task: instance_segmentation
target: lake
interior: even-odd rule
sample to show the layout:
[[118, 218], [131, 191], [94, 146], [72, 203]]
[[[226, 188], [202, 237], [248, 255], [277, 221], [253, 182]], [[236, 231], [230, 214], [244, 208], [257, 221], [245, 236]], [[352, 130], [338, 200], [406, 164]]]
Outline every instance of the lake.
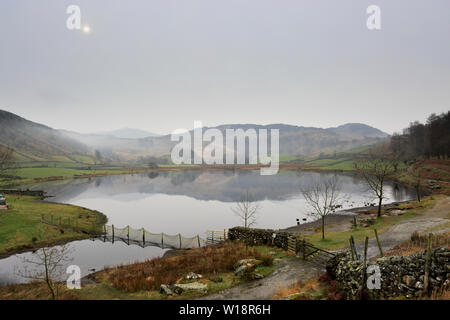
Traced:
[[[298, 218], [302, 222], [315, 220], [308, 214], [309, 210], [301, 194], [301, 190], [320, 180], [326, 179], [336, 173], [281, 171], [275, 176], [261, 176], [259, 171], [205, 170], [193, 170], [191, 171], [171, 171], [109, 176], [86, 179], [78, 179], [35, 185], [29, 189], [41, 189], [51, 196], [47, 201], [73, 204], [100, 211], [108, 217], [108, 224], [120, 228], [128, 225], [133, 228], [143, 228], [152, 233], [180, 234], [187, 237], [198, 235], [204, 239], [206, 230], [221, 230], [243, 224], [232, 210], [247, 191], [260, 206], [255, 227], [262, 228], [280, 229], [295, 225]], [[155, 247], [144, 248], [134, 245], [129, 246], [122, 242], [104, 243], [100, 241], [84, 240], [71, 242], [71, 263], [80, 266], [83, 276], [107, 266], [129, 263], [163, 255], [168, 250]], [[338, 174], [344, 196], [343, 208], [361, 207], [370, 202], [374, 202], [374, 198], [363, 181], [352, 175]], [[0, 260], [0, 283], [14, 283], [27, 281], [17, 274], [30, 264], [23, 260], [33, 259], [34, 253], [28, 252]], [[392, 183], [387, 183], [384, 203], [414, 199], [414, 191]]]

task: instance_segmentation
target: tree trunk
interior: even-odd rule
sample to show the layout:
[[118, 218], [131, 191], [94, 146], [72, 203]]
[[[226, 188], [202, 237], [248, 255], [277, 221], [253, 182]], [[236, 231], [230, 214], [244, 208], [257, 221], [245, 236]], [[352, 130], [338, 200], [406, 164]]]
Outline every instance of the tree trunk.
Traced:
[[326, 239], [325, 238], [325, 223], [324, 219], [325, 221], [325, 216], [322, 216], [322, 240]]
[[379, 201], [378, 208], [377, 217], [380, 217], [381, 215], [382, 198], [383, 197], [379, 197]]

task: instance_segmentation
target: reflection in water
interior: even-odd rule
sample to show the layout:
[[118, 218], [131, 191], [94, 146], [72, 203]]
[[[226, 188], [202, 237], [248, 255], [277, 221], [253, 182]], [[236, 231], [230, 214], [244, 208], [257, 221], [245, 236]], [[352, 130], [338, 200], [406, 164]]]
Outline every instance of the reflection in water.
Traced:
[[[276, 229], [288, 227], [296, 224], [296, 219], [305, 222], [310, 221], [307, 208], [300, 191], [315, 181], [326, 178], [336, 173], [327, 173], [282, 171], [273, 176], [261, 176], [258, 171], [237, 170], [213, 171], [192, 170], [192, 171], [164, 171], [130, 175], [112, 176], [56, 182], [33, 187], [33, 189], [42, 189], [53, 197], [47, 200], [78, 205], [103, 212], [108, 218], [108, 223], [120, 228], [129, 225], [134, 228], [143, 228], [154, 233], [181, 234], [187, 237], [199, 235], [204, 238], [206, 230], [222, 230], [239, 224], [240, 220], [230, 210], [248, 189], [260, 206], [255, 227]], [[113, 244], [84, 240], [70, 243], [74, 248], [74, 263], [81, 267], [84, 275], [91, 269], [99, 269], [106, 265], [115, 265], [162, 255], [163, 249], [152, 247], [143, 248], [117, 243]], [[344, 208], [358, 207], [374, 199], [366, 185], [358, 177], [340, 174], [339, 178], [342, 185], [342, 191], [348, 198], [343, 205]], [[414, 191], [389, 183], [386, 187], [386, 202], [409, 200], [414, 197]], [[13, 267], [20, 263], [17, 256], [0, 260], [0, 282], [11, 281], [19, 281], [13, 272]]]

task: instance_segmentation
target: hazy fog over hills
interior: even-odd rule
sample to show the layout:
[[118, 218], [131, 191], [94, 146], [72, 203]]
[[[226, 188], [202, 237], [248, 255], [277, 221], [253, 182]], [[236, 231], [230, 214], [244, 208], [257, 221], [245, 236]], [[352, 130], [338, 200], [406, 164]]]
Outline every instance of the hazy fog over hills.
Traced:
[[112, 137], [121, 138], [134, 139], [143, 138], [151, 136], [158, 136], [158, 134], [153, 133], [143, 130], [131, 128], [122, 128], [117, 130], [94, 133], [94, 134], [112, 136]]
[[[151, 133], [136, 129], [121, 129], [100, 134], [84, 134], [63, 130], [57, 130], [25, 119], [7, 111], [0, 111], [0, 133], [2, 137], [2, 145], [9, 146], [15, 149], [21, 161], [44, 160], [85, 162], [85, 157], [93, 157], [96, 150], [100, 151], [104, 160], [117, 161], [135, 161], [149, 156], [158, 157], [170, 154], [172, 147], [178, 142], [173, 142], [169, 134], [161, 136], [151, 136]], [[225, 135], [225, 129], [256, 129], [279, 129], [280, 143], [280, 155], [292, 155], [309, 156], [321, 153], [331, 153], [337, 151], [343, 151], [358, 147], [378, 143], [389, 135], [365, 124], [353, 123], [327, 129], [279, 124], [264, 125], [252, 124], [229, 124], [216, 127]], [[209, 129], [205, 126], [203, 130]]]

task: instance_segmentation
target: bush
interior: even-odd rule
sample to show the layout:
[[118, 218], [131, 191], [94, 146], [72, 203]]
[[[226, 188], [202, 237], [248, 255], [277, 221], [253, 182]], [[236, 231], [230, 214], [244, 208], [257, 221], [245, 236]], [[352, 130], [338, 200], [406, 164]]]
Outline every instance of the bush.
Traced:
[[135, 292], [141, 290], [157, 290], [163, 284], [173, 284], [189, 272], [199, 273], [206, 276], [222, 272], [229, 272], [234, 270], [234, 264], [239, 260], [255, 256], [256, 250], [248, 250], [243, 243], [234, 243], [228, 242], [219, 247], [207, 247], [189, 250], [184, 255], [168, 258], [156, 258], [140, 263], [108, 269], [98, 275], [99, 280], [105, 280], [111, 284], [115, 288], [129, 292]]
[[255, 259], [260, 260], [261, 260], [263, 265], [266, 266], [272, 266], [273, 264], [274, 257], [273, 256], [269, 254], [265, 254], [261, 253], [255, 249], [254, 250], [254, 255]]

